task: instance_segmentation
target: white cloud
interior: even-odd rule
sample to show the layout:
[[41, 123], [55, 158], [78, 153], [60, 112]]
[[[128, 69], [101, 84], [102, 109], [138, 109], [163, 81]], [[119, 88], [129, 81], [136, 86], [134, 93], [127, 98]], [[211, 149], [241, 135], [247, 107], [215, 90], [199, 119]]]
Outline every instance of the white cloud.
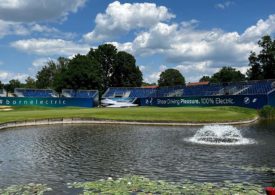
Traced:
[[25, 80], [29, 75], [22, 73], [17, 73], [5, 71], [0, 71], [0, 80], [4, 83], [8, 83], [10, 80], [15, 79], [19, 80], [21, 82], [25, 82]]
[[55, 28], [49, 27], [47, 26], [34, 23], [29, 23], [13, 22], [9, 22], [1, 20], [0, 21], [0, 38], [2, 38], [5, 36], [10, 35], [14, 35], [23, 36], [33, 34], [43, 34], [44, 36], [59, 37], [65, 37], [70, 38], [74, 36], [74, 34], [70, 33], [66, 33], [62, 32]]
[[222, 9], [223, 10], [229, 7], [235, 3], [232, 1], [227, 1], [225, 2], [216, 4], [215, 7], [218, 9]]
[[166, 7], [162, 6], [157, 6], [153, 3], [134, 3], [132, 4], [128, 3], [122, 4], [117, 0], [109, 5], [104, 13], [99, 13], [96, 17], [95, 21], [96, 25], [93, 31], [84, 35], [84, 39], [88, 41], [96, 41], [109, 40], [113, 37], [124, 34], [132, 30], [145, 28], [149, 28], [154, 25], [162, 21], [167, 21], [176, 16], [170, 13]]
[[7, 21], [14, 21], [29, 22], [45, 20], [50, 20], [58, 18], [65, 18], [71, 12], [75, 12], [81, 7], [85, 4], [86, 0], [1, 0], [0, 7], [0, 19]]
[[[121, 43], [113, 42], [120, 50], [124, 50], [140, 57], [147, 56], [160, 55], [166, 59], [166, 63], [171, 67], [178, 69], [187, 77], [187, 80], [193, 81], [203, 75], [211, 75], [223, 66], [232, 66], [244, 73], [247, 71], [248, 57], [251, 51], [259, 52], [259, 48], [257, 42], [262, 36], [275, 33], [275, 15], [270, 15], [266, 20], [260, 19], [257, 24], [247, 28], [243, 33], [233, 32], [226, 32], [220, 29], [200, 30], [196, 27], [198, 21], [183, 22], [180, 24], [168, 24], [161, 22], [151, 27], [148, 31], [144, 31], [138, 34], [132, 42]], [[155, 82], [159, 75], [159, 71], [146, 74], [147, 80]], [[208, 64], [206, 66], [202, 64]]]
[[11, 46], [21, 51], [28, 53], [35, 54], [43, 56], [52, 56], [50, 55], [59, 56], [65, 56], [65, 57], [80, 53], [81, 54], [85, 54], [89, 51], [90, 47], [87, 45], [83, 45], [75, 43], [71, 41], [67, 41], [62, 39], [28, 39], [26, 40], [22, 40], [16, 41], [11, 43]]
[[252, 41], [259, 40], [263, 35], [274, 34], [275, 30], [275, 15], [270, 15], [267, 20], [260, 19], [257, 23], [257, 24], [250, 27], [246, 29], [244, 33], [241, 35], [241, 39], [244, 41]]

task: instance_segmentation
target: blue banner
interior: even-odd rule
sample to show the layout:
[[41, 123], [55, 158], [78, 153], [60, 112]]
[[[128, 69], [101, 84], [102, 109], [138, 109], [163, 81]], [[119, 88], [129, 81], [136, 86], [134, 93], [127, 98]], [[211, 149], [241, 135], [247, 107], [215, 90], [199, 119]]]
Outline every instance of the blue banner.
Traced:
[[140, 105], [143, 106], [150, 106], [169, 107], [173, 107], [194, 106], [238, 106], [243, 107], [254, 108], [258, 109], [263, 107], [263, 106], [268, 104], [267, 97], [267, 95], [228, 95], [226, 96], [207, 96], [185, 97], [174, 97], [152, 98], [140, 98]]
[[268, 104], [275, 107], [275, 91], [271, 92], [268, 96]]
[[93, 99], [91, 98], [37, 98], [17, 97], [0, 97], [0, 107], [1, 105], [6, 106], [36, 106], [55, 107], [65, 107], [69, 106], [76, 107], [93, 107]]

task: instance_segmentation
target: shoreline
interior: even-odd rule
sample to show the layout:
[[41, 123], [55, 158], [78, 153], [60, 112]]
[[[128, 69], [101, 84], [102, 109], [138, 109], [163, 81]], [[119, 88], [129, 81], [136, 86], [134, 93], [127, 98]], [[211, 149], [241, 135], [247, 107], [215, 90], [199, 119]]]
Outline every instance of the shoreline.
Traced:
[[66, 124], [101, 124], [128, 125], [140, 125], [161, 126], [193, 126], [214, 125], [241, 125], [253, 123], [259, 120], [259, 116], [249, 120], [238, 121], [224, 122], [204, 122], [200, 123], [184, 122], [162, 122], [154, 121], [150, 122], [138, 121], [126, 121], [110, 120], [106, 120], [78, 118], [65, 118], [41, 119], [33, 120], [17, 121], [2, 123], [0, 123], [0, 130], [10, 128], [21, 127], [34, 126], [45, 125]]

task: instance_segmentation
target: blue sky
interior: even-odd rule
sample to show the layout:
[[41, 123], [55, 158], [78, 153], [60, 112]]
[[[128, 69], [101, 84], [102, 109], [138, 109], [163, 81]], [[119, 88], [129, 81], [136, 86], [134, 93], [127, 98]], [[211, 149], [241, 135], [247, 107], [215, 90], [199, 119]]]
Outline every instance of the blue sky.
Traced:
[[204, 75], [211, 75], [221, 67], [227, 65], [233, 66], [244, 73], [247, 69], [248, 62], [247, 58], [251, 50], [258, 51], [257, 41], [264, 35], [268, 34], [274, 37], [275, 31], [275, 0], [255, 0], [251, 1], [245, 0], [192, 0], [126, 1], [90, 0], [0, 0], [0, 80], [5, 83], [12, 79], [17, 79], [24, 81], [28, 76], [35, 77], [36, 73], [48, 60], [54, 60], [60, 56], [72, 58], [76, 53], [86, 54], [91, 47], [95, 48], [99, 45], [105, 43], [112, 43], [120, 50], [127, 51], [135, 56], [144, 76], [144, 82], [157, 82], [160, 72], [168, 68], [176, 68], [183, 74], [188, 82], [196, 81]]

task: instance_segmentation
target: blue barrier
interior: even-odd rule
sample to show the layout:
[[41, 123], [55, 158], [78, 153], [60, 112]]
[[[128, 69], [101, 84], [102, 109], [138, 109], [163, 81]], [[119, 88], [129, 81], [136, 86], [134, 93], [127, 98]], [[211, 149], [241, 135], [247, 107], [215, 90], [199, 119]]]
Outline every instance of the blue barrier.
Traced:
[[6, 106], [35, 106], [54, 107], [65, 107], [69, 106], [76, 107], [93, 107], [93, 99], [91, 98], [37, 98], [17, 97], [0, 97], [0, 107], [1, 105]]
[[170, 107], [174, 107], [195, 106], [237, 106], [251, 108], [259, 109], [268, 104], [268, 99], [267, 95], [229, 95], [225, 96], [208, 96], [186, 97], [174, 97], [152, 98], [140, 98], [140, 105], [143, 106], [149, 106]]

